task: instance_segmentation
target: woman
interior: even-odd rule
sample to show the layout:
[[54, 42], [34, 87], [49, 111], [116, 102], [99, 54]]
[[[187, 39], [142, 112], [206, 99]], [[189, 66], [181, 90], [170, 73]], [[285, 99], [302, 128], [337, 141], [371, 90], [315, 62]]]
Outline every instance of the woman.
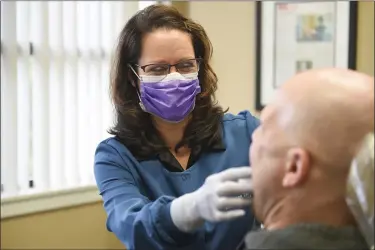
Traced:
[[116, 123], [110, 132], [115, 136], [100, 143], [95, 154], [95, 176], [108, 215], [107, 226], [129, 249], [145, 250], [166, 249], [226, 249], [235, 249], [252, 225], [253, 215], [248, 211], [250, 198], [242, 195], [251, 192], [250, 180], [251, 172], [249, 167], [248, 152], [251, 141], [251, 134], [258, 125], [258, 120], [248, 112], [243, 112], [237, 115], [226, 114], [214, 101], [214, 93], [217, 88], [217, 78], [209, 64], [212, 51], [211, 44], [203, 28], [198, 24], [184, 17], [174, 8], [162, 5], [153, 5], [139, 12], [129, 20], [121, 32], [112, 75], [112, 94], [116, 112]]

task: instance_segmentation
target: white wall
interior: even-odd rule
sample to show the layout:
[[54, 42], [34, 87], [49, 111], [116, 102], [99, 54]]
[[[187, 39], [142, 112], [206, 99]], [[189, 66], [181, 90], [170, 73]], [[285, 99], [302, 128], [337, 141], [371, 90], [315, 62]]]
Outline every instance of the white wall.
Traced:
[[255, 32], [255, 2], [246, 1], [240, 2], [228, 1], [224, 2], [207, 2], [191, 1], [189, 5], [189, 14], [192, 19], [202, 25], [205, 29], [214, 47], [213, 58], [213, 67], [219, 78], [219, 89], [217, 95], [219, 102], [224, 108], [229, 107], [230, 113], [236, 113], [242, 110], [247, 109], [251, 111], [255, 111], [255, 40], [254, 36]]

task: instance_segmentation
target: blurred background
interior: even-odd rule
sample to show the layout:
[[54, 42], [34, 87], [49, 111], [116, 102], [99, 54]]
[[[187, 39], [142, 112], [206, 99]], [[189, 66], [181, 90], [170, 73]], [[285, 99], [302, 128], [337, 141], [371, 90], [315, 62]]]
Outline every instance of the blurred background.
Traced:
[[[108, 136], [106, 130], [113, 120], [108, 91], [110, 59], [119, 33], [128, 18], [155, 1], [89, 1], [61, 2], [34, 1], [30, 2], [12, 1], [2, 2], [1, 8], [1, 249], [125, 249], [122, 245], [105, 227], [105, 214], [95, 184], [92, 171], [94, 151], [97, 143]], [[216, 1], [162, 2], [173, 5], [187, 16], [200, 23], [206, 30], [214, 48], [212, 65], [219, 78], [218, 102], [225, 108], [234, 113], [247, 109], [257, 115], [255, 108], [256, 37], [255, 26], [255, 2]], [[356, 64], [359, 71], [374, 76], [374, 1], [360, 1], [358, 5], [357, 44]]]

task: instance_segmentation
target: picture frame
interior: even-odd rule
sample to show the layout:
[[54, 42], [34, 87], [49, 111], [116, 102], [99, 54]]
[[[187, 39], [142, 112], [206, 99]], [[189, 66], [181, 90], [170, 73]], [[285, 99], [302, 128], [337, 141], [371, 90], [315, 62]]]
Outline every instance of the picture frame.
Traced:
[[256, 110], [260, 111], [269, 103], [278, 87], [289, 78], [301, 71], [313, 68], [334, 67], [356, 69], [357, 14], [358, 5], [357, 1], [339, 1], [307, 2], [285, 1], [280, 2], [256, 1], [256, 8]]

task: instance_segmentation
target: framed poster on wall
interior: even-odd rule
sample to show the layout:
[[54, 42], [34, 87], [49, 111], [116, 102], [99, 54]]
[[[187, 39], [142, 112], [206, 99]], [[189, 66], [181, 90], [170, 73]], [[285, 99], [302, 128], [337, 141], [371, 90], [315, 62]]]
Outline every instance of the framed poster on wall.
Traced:
[[314, 68], [339, 67], [355, 69], [356, 54], [357, 2], [353, 1], [295, 2], [289, 1], [278, 2], [256, 1], [256, 58], [256, 108], [259, 112], [272, 98], [276, 89], [289, 78], [299, 72]]

